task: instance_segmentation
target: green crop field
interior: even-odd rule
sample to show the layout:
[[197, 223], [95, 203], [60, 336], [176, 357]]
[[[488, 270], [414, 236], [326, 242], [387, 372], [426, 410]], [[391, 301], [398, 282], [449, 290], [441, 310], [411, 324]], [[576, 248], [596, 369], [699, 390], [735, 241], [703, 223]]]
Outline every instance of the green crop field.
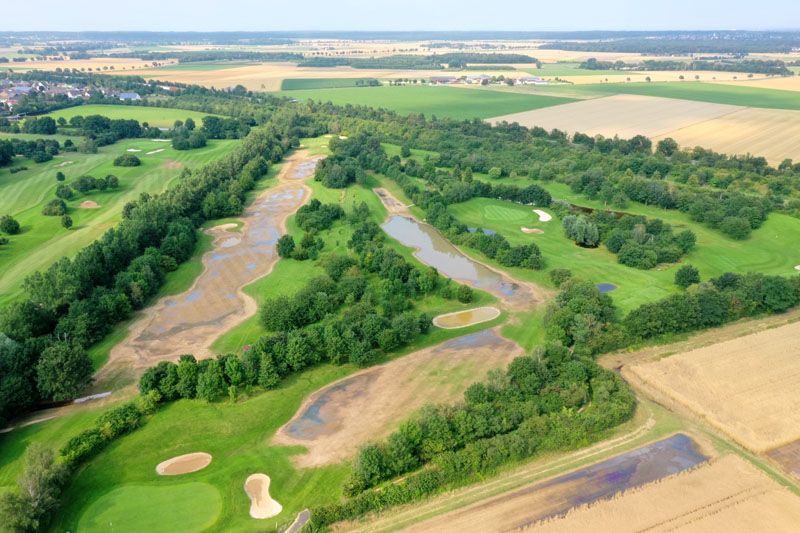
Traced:
[[337, 88], [358, 87], [357, 82], [367, 83], [371, 81], [375, 81], [375, 78], [297, 78], [295, 79], [283, 79], [281, 86], [281, 90], [285, 91], [292, 90], [300, 90], [323, 89]]
[[[21, 161], [29, 169], [13, 174], [7, 169], [0, 170], [0, 214], [12, 214], [22, 226], [22, 233], [10, 237], [10, 243], [0, 247], [0, 303], [5, 304], [18, 296], [22, 280], [33, 271], [45, 268], [62, 256], [71, 256], [94, 240], [120, 220], [123, 204], [135, 199], [143, 192], [156, 193], [170, 186], [179, 177], [182, 167], [196, 168], [225, 154], [235, 145], [237, 141], [210, 141], [208, 146], [202, 149], [187, 151], [174, 151], [168, 142], [159, 142], [143, 139], [123, 141], [100, 149], [97, 154], [63, 153], [47, 163], [39, 164], [27, 161]], [[60, 217], [41, 215], [42, 206], [53, 198], [58, 183], [55, 178], [56, 171], [63, 171], [68, 184], [84, 174], [99, 178], [111, 174], [119, 178], [120, 186], [117, 190], [95, 191], [76, 195], [67, 202], [69, 215], [73, 218], [74, 226], [69, 231], [60, 226]], [[143, 164], [137, 167], [113, 167], [112, 162], [117, 155], [127, 153], [128, 149], [141, 150], [137, 153]], [[79, 208], [80, 203], [86, 200], [96, 202], [101, 207], [94, 209]], [[147, 154], [157, 150], [164, 150], [157, 153]]]
[[622, 72], [618, 70], [599, 70], [583, 69], [579, 68], [579, 63], [544, 63], [541, 68], [523, 68], [523, 70], [537, 76], [544, 77], [582, 76], [596, 75], [615, 76], [631, 75], [629, 73]]
[[74, 116], [102, 115], [114, 119], [134, 119], [156, 127], [172, 127], [176, 120], [184, 121], [188, 118], [192, 118], [199, 125], [203, 117], [210, 114], [187, 110], [129, 105], [100, 105], [92, 104], [62, 109], [48, 114], [55, 119], [62, 117], [68, 120]]
[[574, 101], [568, 98], [510, 93], [497, 91], [434, 86], [385, 86], [377, 87], [286, 91], [280, 94], [302, 100], [307, 99], [338, 104], [348, 104], [381, 107], [403, 114], [419, 113], [459, 119], [484, 118], [567, 103]]
[[681, 99], [715, 103], [754, 107], [780, 109], [800, 110], [800, 92], [794, 91], [742, 86], [686, 81], [688, 82], [624, 83], [611, 83], [545, 87], [549, 94], [563, 94], [571, 96], [583, 95], [587, 97], [620, 94], [630, 94]]
[[254, 62], [237, 62], [192, 62], [167, 65], [157, 68], [157, 70], [168, 71], [208, 71], [223, 70], [248, 66], [258, 64]]

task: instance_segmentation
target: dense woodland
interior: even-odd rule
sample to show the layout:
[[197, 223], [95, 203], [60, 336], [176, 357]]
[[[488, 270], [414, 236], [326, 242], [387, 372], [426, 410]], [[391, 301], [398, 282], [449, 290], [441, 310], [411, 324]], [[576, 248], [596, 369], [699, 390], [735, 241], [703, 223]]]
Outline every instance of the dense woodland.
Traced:
[[674, 60], [644, 60], [638, 63], [626, 63], [622, 61], [599, 61], [593, 57], [579, 64], [580, 69], [597, 70], [616, 70], [635, 71], [639, 70], [672, 71], [694, 70], [699, 71], [723, 71], [753, 73], [787, 76], [791, 76], [795, 73], [787, 67], [786, 63], [780, 60], [766, 60], [744, 59], [738, 60], [726, 59], [682, 61]]

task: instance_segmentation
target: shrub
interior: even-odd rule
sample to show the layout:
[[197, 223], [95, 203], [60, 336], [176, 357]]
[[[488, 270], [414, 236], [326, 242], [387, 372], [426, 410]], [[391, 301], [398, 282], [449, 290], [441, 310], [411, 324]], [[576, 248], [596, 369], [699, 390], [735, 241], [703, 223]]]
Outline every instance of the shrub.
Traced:
[[696, 284], [700, 282], [700, 275], [698, 269], [691, 265], [685, 265], [678, 269], [675, 275], [675, 284], [680, 287], [685, 289], [691, 285]]
[[461, 284], [456, 291], [456, 297], [460, 303], [470, 303], [473, 299], [473, 292], [472, 288], [467, 285]]
[[113, 164], [114, 166], [125, 167], [133, 167], [141, 165], [141, 160], [136, 156], [132, 154], [123, 154], [114, 159]]
[[45, 205], [42, 210], [42, 214], [48, 216], [63, 216], [67, 212], [67, 207], [64, 201], [60, 197], [52, 200]]
[[572, 277], [572, 272], [568, 269], [559, 268], [553, 269], [549, 272], [549, 277], [556, 287], [561, 287], [561, 285]]
[[0, 231], [7, 234], [12, 235], [18, 234], [21, 230], [20, 225], [14, 218], [9, 215], [3, 215], [0, 219]]

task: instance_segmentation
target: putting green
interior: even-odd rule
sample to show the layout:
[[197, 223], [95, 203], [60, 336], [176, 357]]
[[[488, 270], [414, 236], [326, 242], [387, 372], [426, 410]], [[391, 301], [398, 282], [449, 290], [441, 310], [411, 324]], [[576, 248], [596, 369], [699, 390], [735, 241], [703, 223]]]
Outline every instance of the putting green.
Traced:
[[141, 485], [127, 485], [107, 493], [93, 502], [82, 515], [78, 527], [78, 531], [98, 531], [133, 532], [146, 531], [150, 532], [199, 531], [209, 528], [216, 522], [221, 511], [222, 499], [218, 489], [207, 483], [194, 482], [165, 486]]
[[483, 215], [487, 220], [496, 221], [517, 221], [529, 218], [525, 212], [515, 208], [511, 208], [500, 205], [486, 205], [483, 209]]

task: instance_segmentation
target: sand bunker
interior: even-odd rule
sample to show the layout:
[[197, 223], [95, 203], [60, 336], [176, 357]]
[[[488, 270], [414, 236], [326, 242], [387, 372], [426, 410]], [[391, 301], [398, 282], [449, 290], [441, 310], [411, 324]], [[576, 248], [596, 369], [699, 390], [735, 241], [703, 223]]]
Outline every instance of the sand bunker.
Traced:
[[552, 216], [546, 212], [542, 210], [538, 209], [533, 210], [539, 217], [540, 222], [547, 222], [551, 220], [552, 220]]
[[151, 155], [159, 153], [165, 151], [165, 149], [161, 148], [163, 149], [159, 149], [147, 152], [146, 155]]
[[797, 265], [793, 268], [796, 268], [794, 269], [800, 271], [800, 265]]
[[151, 139], [152, 142], [171, 142], [171, 140], [169, 139]]
[[131, 153], [140, 152], [143, 150], [133, 148], [129, 148], [128, 150], [127, 148], [127, 152], [133, 152]]
[[521, 227], [520, 229], [523, 233], [530, 234], [542, 234], [545, 232], [542, 230], [537, 228], [533, 228]]
[[93, 201], [87, 200], [88, 201], [84, 201], [79, 204], [79, 208], [90, 209], [100, 208], [99, 204]]
[[55, 166], [58, 168], [66, 166], [71, 164], [75, 162], [71, 160], [67, 160], [69, 161], [64, 161], [57, 165]]
[[244, 487], [247, 494], [251, 501], [250, 512], [250, 516], [257, 519], [266, 519], [278, 515], [282, 510], [282, 506], [275, 500], [271, 498], [269, 493], [270, 479], [267, 475], [261, 473], [257, 473], [249, 476], [246, 481]]
[[159, 475], [168, 476], [180, 475], [195, 472], [205, 468], [212, 462], [212, 456], [204, 451], [177, 456], [162, 462], [156, 466], [156, 471]]
[[500, 315], [500, 310], [494, 307], [486, 306], [467, 310], [454, 312], [440, 315], [433, 319], [433, 324], [438, 327], [445, 329], [457, 329], [492, 320], [496, 318]]

